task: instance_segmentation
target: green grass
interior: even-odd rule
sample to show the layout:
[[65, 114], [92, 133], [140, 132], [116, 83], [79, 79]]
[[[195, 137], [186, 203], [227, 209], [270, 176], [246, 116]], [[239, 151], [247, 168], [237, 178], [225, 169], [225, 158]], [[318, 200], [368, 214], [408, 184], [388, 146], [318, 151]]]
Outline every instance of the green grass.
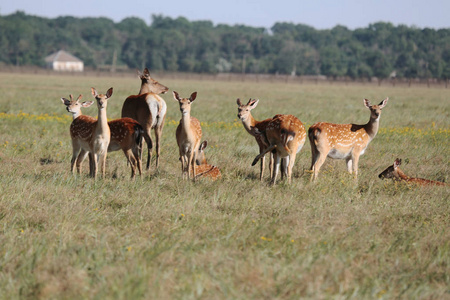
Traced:
[[[82, 94], [85, 100], [91, 100], [90, 86], [103, 93], [112, 85], [114, 93], [108, 105], [108, 118], [118, 118], [124, 98], [139, 91], [139, 79], [130, 77], [123, 78], [0, 74], [0, 299], [111, 299], [192, 299], [299, 299], [349, 298], [360, 299], [450, 299], [450, 212], [449, 187], [415, 187], [379, 180], [377, 175], [398, 157], [404, 160], [402, 168], [408, 175], [449, 182], [450, 89], [402, 88], [355, 85], [300, 85], [277, 83], [198, 81], [154, 77], [184, 98], [198, 90], [198, 98], [192, 105], [192, 114], [202, 122], [203, 138], [208, 140], [207, 154], [210, 162], [222, 170], [223, 180], [215, 182], [204, 180], [195, 183], [182, 181], [175, 131], [180, 115], [177, 103], [170, 93], [163, 96], [169, 108], [163, 135], [160, 172], [152, 171], [131, 182], [123, 153], [108, 153], [107, 178], [95, 181], [87, 177], [87, 162], [82, 177], [70, 174], [71, 144], [69, 134], [70, 117], [59, 98]], [[364, 97], [376, 104], [387, 96], [391, 98], [381, 116], [381, 130], [360, 160], [360, 176], [356, 186], [343, 161], [326, 160], [316, 184], [309, 184], [310, 148], [308, 140], [297, 158], [291, 186], [280, 180], [275, 187], [269, 186], [267, 170], [264, 183], [258, 180], [259, 168], [249, 166], [258, 151], [255, 142], [237, 119], [236, 97], [246, 102], [249, 98], [261, 99], [253, 114], [256, 119], [264, 119], [279, 113], [295, 114], [307, 126], [319, 121], [366, 123], [370, 114], [363, 104]], [[95, 116], [98, 110], [93, 106], [83, 113]]]

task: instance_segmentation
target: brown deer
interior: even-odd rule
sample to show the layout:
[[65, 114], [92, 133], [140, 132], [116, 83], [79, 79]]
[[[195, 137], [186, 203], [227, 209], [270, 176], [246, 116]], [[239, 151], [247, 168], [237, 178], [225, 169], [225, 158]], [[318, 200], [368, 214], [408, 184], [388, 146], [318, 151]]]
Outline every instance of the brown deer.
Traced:
[[199, 120], [190, 116], [191, 108], [191, 103], [196, 99], [197, 91], [191, 94], [190, 98], [180, 98], [178, 92], [174, 91], [173, 92], [174, 99], [179, 102], [182, 117], [176, 130], [176, 136], [182, 167], [183, 180], [187, 172], [187, 179], [192, 177], [194, 181], [196, 180], [195, 163], [195, 157], [199, 147], [202, 134], [201, 126]]
[[264, 136], [264, 137], [270, 145], [260, 153], [253, 161], [252, 166], [256, 164], [258, 160], [263, 158], [265, 154], [272, 151], [274, 157], [274, 161], [273, 173], [271, 177], [271, 184], [274, 185], [279, 171], [281, 159], [286, 158], [287, 168], [287, 177], [288, 183], [291, 183], [292, 169], [295, 162], [296, 155], [302, 148], [306, 139], [306, 131], [301, 121], [293, 115], [276, 115], [267, 125], [264, 132], [260, 132], [257, 128], [252, 128], [255, 134]]
[[195, 163], [196, 161], [195, 168], [196, 178], [208, 178], [214, 181], [221, 178], [221, 173], [218, 167], [208, 164], [206, 158], [204, 150], [207, 146], [207, 142], [206, 140], [201, 143], [197, 153]]
[[387, 168], [381, 173], [377, 176], [381, 179], [390, 178], [396, 181], [402, 181], [407, 183], [411, 183], [423, 186], [433, 185], [437, 185], [448, 186], [448, 184], [439, 181], [435, 181], [419, 178], [414, 178], [410, 177], [403, 172], [399, 167], [401, 164], [401, 159], [397, 158], [392, 165]]
[[[124, 153], [131, 167], [131, 178], [135, 178], [136, 166], [141, 176], [142, 170], [140, 153], [141, 151], [143, 130], [141, 126], [137, 121], [130, 118], [122, 118], [108, 122], [111, 134], [111, 139], [108, 148], [108, 152], [116, 151], [121, 149]], [[97, 119], [82, 114], [81, 107], [88, 107], [92, 105], [94, 101], [89, 101], [81, 103], [78, 101], [82, 98], [82, 94], [75, 101], [72, 95], [70, 95], [70, 100], [63, 98], [60, 99], [66, 106], [68, 112], [72, 113], [73, 119], [74, 120], [81, 116], [86, 119], [90, 118], [92, 123]], [[81, 165], [88, 153], [88, 152], [82, 149], [81, 150], [76, 160], [76, 167], [79, 174], [81, 173]], [[90, 161], [93, 159], [90, 156]]]
[[146, 169], [149, 170], [152, 155], [153, 145], [151, 134], [151, 129], [154, 129], [155, 134], [156, 152], [156, 170], [159, 166], [160, 146], [162, 133], [167, 110], [167, 106], [164, 100], [159, 95], [167, 92], [168, 88], [151, 78], [149, 70], [145, 68], [142, 74], [138, 71], [138, 74], [141, 80], [141, 87], [138, 95], [133, 95], [128, 97], [123, 104], [121, 116], [124, 117], [129, 117], [138, 121], [144, 129], [144, 138], [147, 144], [148, 149], [147, 164]]
[[[253, 99], [249, 99], [248, 103], [244, 105], [239, 98], [237, 99], [238, 111], [238, 118], [241, 120], [244, 127], [248, 133], [255, 137], [255, 139], [259, 147], [260, 153], [262, 153], [269, 145], [267, 141], [264, 136], [260, 134], [256, 134], [252, 128], [256, 128], [260, 132], [264, 132], [267, 125], [273, 118], [262, 120], [264, 121], [258, 121], [253, 118], [251, 112], [258, 104], [259, 100]], [[260, 172], [260, 180], [262, 180], [265, 167], [265, 157], [263, 156], [261, 157]], [[273, 160], [272, 154], [270, 155], [269, 170], [272, 177]]]
[[369, 123], [363, 125], [349, 124], [336, 124], [321, 122], [313, 124], [308, 131], [312, 154], [312, 159], [311, 170], [313, 173], [311, 176], [311, 181], [316, 180], [318, 176], [319, 171], [327, 156], [334, 159], [345, 159], [348, 171], [351, 175], [354, 171], [355, 180], [357, 178], [359, 157], [364, 153], [368, 145], [376, 135], [378, 131], [381, 111], [387, 104], [388, 98], [386, 98], [377, 105], [371, 105], [368, 99], [364, 99], [364, 104], [371, 112]]
[[104, 94], [98, 94], [95, 88], [91, 88], [92, 95], [93, 95], [97, 102], [98, 112], [98, 120], [88, 116], [80, 115], [74, 119], [70, 127], [70, 132], [72, 140], [73, 152], [71, 163], [71, 170], [73, 173], [74, 166], [77, 162], [78, 157], [81, 151], [88, 152], [92, 158], [92, 165], [90, 169], [90, 176], [96, 178], [97, 175], [98, 163], [100, 163], [103, 178], [105, 175], [105, 168], [107, 151], [110, 141], [110, 129], [107, 121], [106, 110], [108, 99], [112, 96], [113, 88], [111, 88]]

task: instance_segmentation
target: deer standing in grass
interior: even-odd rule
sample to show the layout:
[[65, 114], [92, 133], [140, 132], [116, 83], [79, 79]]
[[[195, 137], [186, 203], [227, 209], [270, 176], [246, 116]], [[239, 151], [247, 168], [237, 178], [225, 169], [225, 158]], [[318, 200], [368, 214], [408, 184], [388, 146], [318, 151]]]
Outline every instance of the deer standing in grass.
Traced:
[[369, 123], [363, 125], [349, 124], [336, 124], [321, 122], [313, 124], [308, 131], [312, 154], [312, 160], [311, 169], [313, 173], [311, 177], [311, 181], [316, 180], [320, 169], [324, 162], [327, 156], [334, 159], [345, 159], [348, 171], [351, 175], [353, 171], [355, 178], [357, 178], [359, 157], [364, 153], [368, 145], [376, 135], [378, 131], [381, 111], [387, 104], [388, 98], [386, 98], [377, 105], [371, 105], [368, 99], [364, 99], [364, 104], [371, 112]]
[[287, 167], [287, 177], [288, 183], [291, 183], [292, 169], [295, 162], [296, 155], [302, 148], [306, 139], [306, 131], [301, 121], [293, 115], [277, 115], [269, 122], [268, 122], [264, 132], [260, 132], [257, 128], [252, 128], [255, 134], [259, 135], [266, 139], [269, 144], [269, 146], [260, 153], [253, 161], [252, 166], [256, 164], [258, 160], [263, 158], [265, 154], [272, 151], [274, 158], [274, 164], [271, 179], [271, 184], [274, 185], [279, 171], [281, 159], [286, 159]]
[[[239, 98], [237, 99], [238, 111], [238, 118], [241, 120], [244, 127], [248, 133], [255, 137], [255, 139], [259, 147], [260, 153], [262, 153], [269, 145], [267, 141], [263, 135], [257, 134], [255, 132], [252, 128], [256, 128], [260, 132], [264, 132], [268, 123], [272, 120], [272, 118], [263, 120], [264, 121], [258, 121], [253, 118], [251, 112], [258, 104], [259, 100], [253, 99], [249, 99], [248, 103], [244, 105]], [[265, 166], [265, 157], [263, 156], [261, 157], [260, 172], [260, 179], [262, 182]], [[270, 156], [269, 168], [269, 172], [272, 173], [273, 161], [272, 153]]]
[[153, 146], [153, 142], [151, 136], [151, 129], [154, 129], [155, 134], [156, 152], [156, 170], [159, 166], [160, 146], [162, 133], [167, 110], [167, 106], [164, 100], [159, 95], [167, 92], [168, 88], [151, 78], [149, 70], [145, 68], [142, 74], [138, 71], [138, 74], [141, 80], [141, 87], [138, 95], [132, 95], [127, 98], [123, 104], [121, 116], [124, 117], [128, 117], [136, 120], [140, 123], [144, 130], [144, 138], [147, 144], [148, 150], [146, 170], [149, 170], [151, 161]]
[[[111, 136], [110, 142], [108, 148], [108, 152], [111, 152], [119, 150], [123, 151], [131, 167], [131, 178], [134, 178], [136, 173], [136, 168], [138, 169], [140, 176], [142, 173], [141, 168], [141, 159], [140, 154], [141, 150], [143, 130], [141, 126], [137, 121], [130, 118], [122, 118], [107, 122], [110, 128]], [[66, 106], [68, 112], [72, 113], [73, 121], [82, 115], [82, 119], [90, 119], [89, 122], [94, 122], [97, 120], [89, 116], [84, 116], [81, 111], [81, 107], [89, 107], [95, 102], [91, 101], [87, 101], [80, 104], [79, 100], [83, 97], [80, 95], [77, 100], [74, 100], [72, 95], [70, 95], [70, 100], [63, 98], [60, 99]], [[76, 160], [76, 167], [79, 174], [81, 173], [81, 165], [88, 153], [88, 152], [82, 149], [79, 154]], [[90, 157], [90, 168], [92, 161], [92, 157]]]
[[88, 116], [78, 115], [71, 124], [70, 129], [71, 138], [72, 138], [73, 153], [71, 161], [71, 170], [73, 173], [74, 165], [77, 164], [77, 169], [79, 169], [77, 162], [80, 152], [83, 151], [90, 154], [92, 158], [92, 165], [90, 169], [90, 176], [96, 178], [97, 174], [98, 164], [100, 164], [103, 178], [105, 175], [105, 168], [107, 151], [110, 141], [110, 129], [107, 120], [106, 109], [108, 99], [112, 96], [113, 88], [111, 88], [104, 94], [98, 94], [95, 88], [91, 88], [92, 94], [96, 100], [98, 111], [98, 118], [96, 119]]
[[439, 181], [435, 181], [419, 178], [414, 178], [410, 177], [403, 172], [399, 167], [401, 164], [401, 159], [397, 158], [394, 162], [393, 165], [390, 166], [377, 176], [381, 179], [390, 178], [396, 181], [402, 181], [407, 183], [411, 183], [423, 186], [434, 185], [438, 185], [447, 186], [448, 184]]
[[206, 158], [205, 153], [204, 151], [207, 146], [207, 142], [206, 140], [201, 143], [196, 156], [195, 163], [195, 168], [196, 178], [209, 178], [214, 181], [221, 178], [221, 173], [218, 167], [208, 164]]
[[199, 120], [191, 116], [191, 103], [196, 99], [197, 91], [191, 94], [190, 98], [180, 98], [179, 94], [175, 91], [173, 91], [174, 99], [179, 102], [180, 109], [182, 116], [176, 131], [176, 136], [181, 162], [183, 179], [187, 178], [188, 179], [192, 177], [194, 181], [196, 180], [195, 163], [195, 157], [199, 148], [202, 134], [201, 126]]

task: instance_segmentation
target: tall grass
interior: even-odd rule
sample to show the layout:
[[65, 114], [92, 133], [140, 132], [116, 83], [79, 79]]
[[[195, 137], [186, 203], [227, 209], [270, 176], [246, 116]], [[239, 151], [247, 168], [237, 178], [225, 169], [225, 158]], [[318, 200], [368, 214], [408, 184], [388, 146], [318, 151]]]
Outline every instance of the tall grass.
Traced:
[[[216, 182], [204, 180], [195, 183], [182, 181], [175, 134], [180, 114], [171, 93], [163, 96], [169, 107], [163, 135], [160, 171], [153, 170], [132, 182], [123, 153], [108, 153], [107, 178], [95, 181], [87, 177], [87, 162], [82, 176], [69, 174], [71, 146], [69, 134], [70, 118], [59, 98], [81, 94], [88, 100], [91, 85], [101, 93], [114, 86], [114, 93], [108, 104], [108, 118], [119, 118], [122, 104], [127, 95], [138, 93], [139, 80], [130, 78], [48, 77], [0, 74], [0, 299], [154, 298], [257, 299], [339, 298], [372, 299], [449, 298], [450, 227], [449, 187], [421, 188], [378, 180], [377, 175], [397, 157], [409, 162], [402, 169], [413, 176], [449, 182], [450, 91], [441, 89], [322, 85], [264, 84], [239, 82], [191, 81], [156, 78], [185, 97], [198, 90], [198, 99], [193, 103], [192, 114], [202, 122], [203, 136], [209, 143], [207, 150], [209, 162], [220, 167], [224, 178]], [[236, 99], [258, 98], [261, 102], [253, 112], [256, 119], [264, 119], [279, 113], [295, 114], [307, 127], [317, 121], [366, 123], [370, 112], [363, 106], [363, 97], [377, 103], [387, 96], [391, 99], [382, 113], [380, 131], [360, 160], [360, 176], [356, 185], [342, 161], [326, 160], [316, 184], [309, 184], [310, 149], [308, 141], [297, 157], [292, 185], [281, 181], [274, 187], [268, 186], [268, 172], [263, 183], [258, 180], [259, 168], [249, 166], [258, 152], [256, 143], [237, 119]], [[84, 110], [85, 114], [97, 116], [95, 106]]]

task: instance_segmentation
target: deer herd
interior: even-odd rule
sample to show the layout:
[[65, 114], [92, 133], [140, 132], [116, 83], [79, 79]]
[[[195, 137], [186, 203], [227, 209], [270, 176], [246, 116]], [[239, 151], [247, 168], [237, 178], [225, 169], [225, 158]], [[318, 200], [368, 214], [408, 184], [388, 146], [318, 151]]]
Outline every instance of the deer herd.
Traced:
[[[159, 169], [162, 132], [168, 106], [160, 95], [167, 92], [168, 88], [152, 78], [147, 67], [142, 73], [137, 71], [142, 83], [138, 95], [130, 95], [124, 102], [120, 119], [107, 122], [107, 104], [113, 93], [113, 88], [108, 89], [105, 94], [99, 94], [95, 88], [90, 89], [97, 105], [98, 119], [82, 114], [81, 108], [91, 106], [95, 101], [80, 102], [81, 94], [75, 101], [70, 94], [70, 99], [60, 98], [68, 112], [72, 114], [73, 120], [70, 126], [72, 145], [71, 173], [76, 166], [77, 173], [81, 173], [83, 159], [89, 157], [89, 176], [96, 178], [99, 164], [104, 178], [107, 152], [122, 150], [131, 168], [131, 178], [135, 178], [136, 170], [142, 175], [142, 165], [143, 139], [147, 145], [147, 159], [146, 170], [150, 170], [153, 148], [151, 130], [154, 129], [156, 154], [156, 169]], [[307, 134], [310, 142], [312, 155], [311, 172], [311, 181], [316, 181], [321, 167], [327, 157], [335, 159], [344, 159], [347, 165], [348, 172], [357, 178], [359, 158], [378, 132], [381, 111], [389, 101], [387, 97], [377, 105], [372, 105], [369, 100], [364, 99], [364, 104], [370, 111], [370, 120], [364, 125], [319, 122], [310, 126], [307, 133], [302, 122], [296, 116], [279, 114], [271, 118], [260, 121], [254, 119], [251, 113], [260, 100], [250, 99], [245, 105], [237, 98], [238, 116], [247, 132], [254, 137], [259, 147], [259, 153], [252, 162], [252, 166], [261, 160], [259, 178], [262, 182], [265, 166], [265, 156], [269, 152], [269, 165], [271, 184], [275, 184], [280, 168], [282, 178], [286, 177], [289, 184], [291, 182], [293, 165], [297, 154], [304, 146]], [[213, 180], [221, 178], [221, 173], [218, 167], [208, 164], [204, 151], [207, 146], [207, 141], [202, 141], [202, 130], [200, 121], [191, 115], [192, 104], [197, 97], [197, 92], [193, 92], [187, 99], [182, 97], [174, 90], [173, 97], [179, 103], [181, 118], [176, 131], [176, 137], [181, 165], [182, 178], [196, 180], [200, 178], [209, 178]], [[447, 185], [446, 183], [410, 177], [404, 174], [399, 168], [402, 160], [396, 159], [394, 164], [381, 173], [379, 177], [423, 185]]]

